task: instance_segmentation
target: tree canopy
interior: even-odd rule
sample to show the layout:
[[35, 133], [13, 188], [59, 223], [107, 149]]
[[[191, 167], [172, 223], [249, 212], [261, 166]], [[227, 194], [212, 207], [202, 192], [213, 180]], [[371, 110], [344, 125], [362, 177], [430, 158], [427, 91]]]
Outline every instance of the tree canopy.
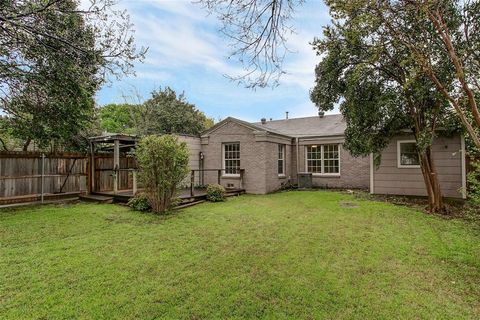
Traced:
[[153, 134], [166, 134], [175, 133], [196, 135], [213, 125], [213, 120], [209, 118], [193, 104], [189, 103], [183, 93], [178, 95], [173, 89], [167, 87], [164, 89], [159, 89], [152, 92], [151, 98], [140, 104], [113, 104], [107, 105], [98, 109], [98, 114], [100, 121], [102, 130], [110, 132], [118, 132], [136, 134], [142, 136]]
[[143, 57], [144, 49], [136, 50], [131, 33], [132, 26], [125, 12], [114, 10], [112, 0], [91, 0], [89, 8], [79, 8], [78, 2], [73, 0], [49, 0], [17, 1], [2, 1], [0, 9], [0, 108], [9, 118], [15, 136], [28, 142], [33, 139], [40, 145], [46, 145], [52, 141], [64, 141], [70, 139], [89, 123], [93, 114], [94, 94], [106, 80], [108, 75], [118, 76], [132, 72], [132, 62]]

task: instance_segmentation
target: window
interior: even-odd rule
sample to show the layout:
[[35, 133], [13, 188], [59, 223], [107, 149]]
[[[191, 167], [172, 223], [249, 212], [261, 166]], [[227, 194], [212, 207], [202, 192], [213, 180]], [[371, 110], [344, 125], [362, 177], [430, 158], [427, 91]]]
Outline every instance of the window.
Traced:
[[336, 175], [340, 175], [340, 167], [339, 144], [328, 144], [326, 145], [312, 145], [306, 147], [306, 163], [307, 171], [315, 174]]
[[278, 175], [285, 175], [285, 145], [283, 144], [279, 144], [278, 147], [278, 159], [277, 163], [278, 167]]
[[227, 143], [223, 145], [224, 171], [226, 175], [240, 175], [240, 143]]
[[398, 168], [419, 168], [420, 164], [418, 152], [416, 143], [413, 139], [408, 141], [398, 141], [397, 148], [397, 152]]

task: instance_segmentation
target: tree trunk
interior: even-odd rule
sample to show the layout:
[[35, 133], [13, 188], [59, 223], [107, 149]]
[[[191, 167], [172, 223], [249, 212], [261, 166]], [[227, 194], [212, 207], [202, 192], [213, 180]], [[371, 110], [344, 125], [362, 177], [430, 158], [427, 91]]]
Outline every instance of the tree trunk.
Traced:
[[24, 144], [23, 147], [23, 151], [28, 151], [28, 148], [31, 142], [31, 140], [29, 137]]
[[420, 160], [422, 172], [425, 183], [428, 196], [429, 204], [429, 213], [442, 213], [446, 211], [441, 190], [437, 172], [433, 161], [431, 146], [424, 151], [420, 153]]

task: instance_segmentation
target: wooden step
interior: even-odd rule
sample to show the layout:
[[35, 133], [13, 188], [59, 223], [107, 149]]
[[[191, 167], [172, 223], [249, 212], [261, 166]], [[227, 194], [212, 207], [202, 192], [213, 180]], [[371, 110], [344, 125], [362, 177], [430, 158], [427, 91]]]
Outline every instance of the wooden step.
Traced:
[[203, 203], [207, 200], [198, 200], [196, 201], [195, 201], [183, 203], [180, 204], [175, 207], [174, 210], [185, 208], [196, 205], [197, 204]]
[[113, 197], [109, 196], [99, 195], [95, 194], [92, 194], [88, 195], [84, 195], [80, 196], [80, 200], [83, 201], [89, 202], [106, 203], [113, 203]]

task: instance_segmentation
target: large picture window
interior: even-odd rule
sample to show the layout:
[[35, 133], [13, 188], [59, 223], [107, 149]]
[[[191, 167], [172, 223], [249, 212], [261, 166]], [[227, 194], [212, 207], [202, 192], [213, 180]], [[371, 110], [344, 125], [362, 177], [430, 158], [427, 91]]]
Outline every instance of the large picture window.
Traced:
[[224, 171], [226, 175], [240, 175], [240, 143], [225, 143], [223, 146]]
[[285, 145], [283, 144], [279, 144], [278, 147], [278, 159], [277, 163], [278, 169], [277, 168], [278, 175], [285, 175]]
[[419, 168], [420, 164], [418, 152], [416, 143], [413, 139], [408, 141], [398, 141], [397, 148], [397, 159], [399, 168]]
[[339, 144], [326, 144], [324, 145], [314, 145], [306, 146], [306, 163], [307, 171], [315, 174], [336, 175], [340, 175], [340, 163]]

